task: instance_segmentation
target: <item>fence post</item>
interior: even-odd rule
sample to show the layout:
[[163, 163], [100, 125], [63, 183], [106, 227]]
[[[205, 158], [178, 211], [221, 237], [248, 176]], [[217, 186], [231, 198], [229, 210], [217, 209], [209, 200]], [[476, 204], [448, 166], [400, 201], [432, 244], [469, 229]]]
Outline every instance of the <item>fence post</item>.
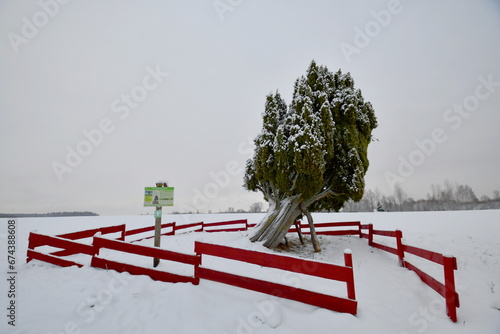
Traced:
[[351, 273], [349, 281], [346, 282], [347, 286], [347, 292], [348, 298], [354, 300], [356, 299], [355, 294], [354, 275], [353, 271], [352, 252], [349, 248], [344, 251], [344, 257], [345, 265], [346, 267], [350, 267]]
[[358, 222], [359, 237], [362, 238], [362, 233], [361, 222]]
[[400, 230], [396, 230], [396, 239], [398, 255], [399, 263], [400, 266], [402, 267], [406, 266], [404, 264], [404, 249], [402, 243], [402, 231]]
[[124, 224], [122, 225], [121, 238], [120, 236], [119, 240], [124, 241], [125, 241], [126, 233], [126, 225]]
[[[28, 250], [30, 249], [34, 250], [34, 249], [36, 246], [33, 241], [31, 237], [32, 237], [32, 232], [30, 232], [29, 239], [28, 239], [29, 241], [28, 246]], [[31, 257], [27, 257], [26, 262], [27, 263], [29, 263], [32, 259]]]
[[369, 232], [368, 241], [369, 246], [372, 246], [373, 244], [373, 224], [368, 224], [368, 228]]
[[301, 221], [295, 221], [294, 225], [295, 225], [297, 231], [301, 244], [305, 244], [304, 243], [301, 230]]
[[448, 255], [444, 255], [443, 258], [444, 273], [445, 287], [445, 294], [447, 313], [449, 317], [453, 322], [457, 322], [457, 318], [456, 307], [459, 307], [459, 302], [458, 297], [456, 293], [455, 287], [454, 272], [457, 268], [456, 258]]
[[98, 254], [99, 256], [99, 250], [100, 248], [96, 246], [96, 237], [95, 235], [92, 239], [92, 245], [94, 249], [94, 253], [93, 257], [97, 256]]
[[199, 252], [198, 251], [196, 248], [196, 243], [198, 242], [195, 242], [195, 253], [200, 257], [199, 259], [199, 263], [194, 266], [194, 276], [196, 281], [195, 281], [194, 285], [199, 285], [200, 278], [199, 275], [199, 266], [202, 265], [203, 254]]

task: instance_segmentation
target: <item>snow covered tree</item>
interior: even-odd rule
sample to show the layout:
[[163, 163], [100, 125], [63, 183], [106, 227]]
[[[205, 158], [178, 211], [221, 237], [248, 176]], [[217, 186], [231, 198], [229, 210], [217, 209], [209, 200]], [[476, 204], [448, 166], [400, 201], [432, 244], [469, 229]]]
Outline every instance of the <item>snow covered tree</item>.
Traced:
[[385, 212], [385, 210], [384, 210], [382, 205], [379, 201], [377, 204], [377, 212]]
[[318, 66], [313, 60], [304, 76], [298, 78], [295, 83], [292, 101], [289, 108], [278, 92], [267, 96], [263, 118], [262, 132], [256, 137], [254, 157], [247, 161], [244, 183], [247, 190], [261, 191], [270, 205], [269, 211], [257, 227], [257, 232], [252, 236], [251, 241], [263, 241], [266, 247], [276, 247], [284, 238], [292, 223], [303, 214], [307, 216], [311, 231], [311, 237], [315, 251], [320, 251], [310, 212], [321, 210], [338, 211], [346, 200], [352, 199], [358, 201], [362, 198], [364, 190], [364, 176], [368, 168], [367, 147], [371, 140], [371, 132], [378, 125], [371, 103], [364, 101], [360, 90], [354, 88], [354, 82], [349, 73], [343, 74], [340, 70], [334, 74], [324, 66]]

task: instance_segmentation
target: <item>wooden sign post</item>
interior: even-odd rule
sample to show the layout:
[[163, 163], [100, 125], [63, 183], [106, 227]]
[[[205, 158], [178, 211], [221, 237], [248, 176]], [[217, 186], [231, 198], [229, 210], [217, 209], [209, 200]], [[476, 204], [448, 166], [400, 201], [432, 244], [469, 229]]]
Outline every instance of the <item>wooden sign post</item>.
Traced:
[[[155, 215], [155, 225], [154, 242], [154, 246], [156, 247], [160, 247], [161, 243], [161, 228], [162, 210], [162, 206], [156, 206]], [[153, 263], [153, 267], [157, 267], [160, 261], [160, 259], [156, 258], [154, 258]], [[163, 187], [163, 183], [156, 183], [157, 188], [158, 187]]]
[[[154, 247], [160, 247], [161, 243], [161, 230], [162, 208], [164, 206], [173, 206], [173, 197], [174, 187], [168, 187], [167, 182], [157, 182], [155, 187], [146, 187], [145, 189], [144, 206], [155, 206], [156, 209], [154, 214], [155, 218], [155, 222]], [[156, 267], [158, 266], [160, 259], [154, 258], [153, 262], [153, 266]]]

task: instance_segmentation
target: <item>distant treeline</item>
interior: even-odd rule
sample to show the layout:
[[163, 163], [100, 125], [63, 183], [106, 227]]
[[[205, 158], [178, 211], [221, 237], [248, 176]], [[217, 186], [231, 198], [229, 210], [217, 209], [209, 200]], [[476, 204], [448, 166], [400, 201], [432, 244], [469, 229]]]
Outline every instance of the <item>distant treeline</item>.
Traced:
[[0, 213], [0, 218], [13, 218], [34, 217], [59, 217], [80, 216], [99, 216], [99, 214], [93, 212], [85, 211], [81, 212], [75, 211], [77, 212], [59, 212], [41, 213], [37, 213], [21, 214], [17, 213], [13, 214]]
[[385, 196], [378, 190], [367, 190], [362, 198], [359, 202], [347, 201], [341, 211], [348, 212], [396, 211], [438, 211], [461, 210], [473, 210], [500, 209], [500, 191], [494, 191], [492, 197], [484, 195], [478, 198], [470, 186], [446, 181], [443, 185], [431, 185], [431, 192], [423, 199], [416, 199], [409, 197], [399, 184], [396, 184], [393, 195]]

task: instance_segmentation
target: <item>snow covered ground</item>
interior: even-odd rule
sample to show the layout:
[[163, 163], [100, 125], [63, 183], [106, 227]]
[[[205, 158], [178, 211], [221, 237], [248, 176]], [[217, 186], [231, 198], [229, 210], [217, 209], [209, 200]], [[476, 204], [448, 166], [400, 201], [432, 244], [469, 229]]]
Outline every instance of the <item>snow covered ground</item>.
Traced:
[[[458, 323], [452, 323], [446, 316], [443, 298], [419, 280], [415, 273], [398, 266], [396, 256], [369, 247], [366, 240], [353, 236], [321, 236], [322, 253], [312, 253], [311, 245], [301, 246], [296, 237], [291, 237], [291, 255], [343, 264], [343, 250], [352, 249], [358, 305], [358, 316], [337, 313], [300, 303], [203, 280], [199, 286], [156, 282], [145, 276], [134, 276], [87, 267], [60, 268], [38, 261], [24, 264], [29, 232], [34, 231], [44, 234], [55, 234], [126, 223], [128, 229], [153, 225], [153, 216], [46, 218], [25, 218], [17, 220], [16, 327], [8, 326], [8, 281], [3, 277], [0, 286], [0, 303], [2, 311], [0, 333], [41, 333], [45, 334], [76, 333], [229, 333], [337, 333], [388, 333], [403, 334], [426, 333], [500, 334], [500, 210], [487, 211], [391, 213], [355, 213], [315, 214], [316, 222], [360, 220], [364, 224], [373, 223], [376, 229], [388, 230], [401, 229], [407, 244], [457, 257], [458, 267], [455, 277], [461, 305], [458, 311]], [[345, 286], [295, 274], [261, 270], [253, 267], [245, 268], [223, 260], [213, 260], [210, 264], [231, 271], [266, 278], [281, 283], [345, 297]], [[202, 232], [161, 238], [163, 248], [192, 253], [195, 240], [269, 252], [259, 244], [248, 242], [248, 232], [216, 233]], [[164, 216], [162, 222], [175, 221], [182, 223], [202, 221], [211, 222], [243, 218], [258, 222], [262, 214], [212, 214], [214, 215]], [[7, 219], [2, 219], [0, 268], [7, 279]], [[442, 267], [423, 260], [407, 257], [410, 261], [442, 281]], [[121, 261], [151, 266], [151, 260], [122, 254], [110, 253], [105, 256], [119, 257]], [[159, 268], [190, 271], [165, 261]], [[377, 242], [390, 244], [391, 240], [377, 236]], [[149, 239], [140, 243], [150, 245], [154, 242]]]

